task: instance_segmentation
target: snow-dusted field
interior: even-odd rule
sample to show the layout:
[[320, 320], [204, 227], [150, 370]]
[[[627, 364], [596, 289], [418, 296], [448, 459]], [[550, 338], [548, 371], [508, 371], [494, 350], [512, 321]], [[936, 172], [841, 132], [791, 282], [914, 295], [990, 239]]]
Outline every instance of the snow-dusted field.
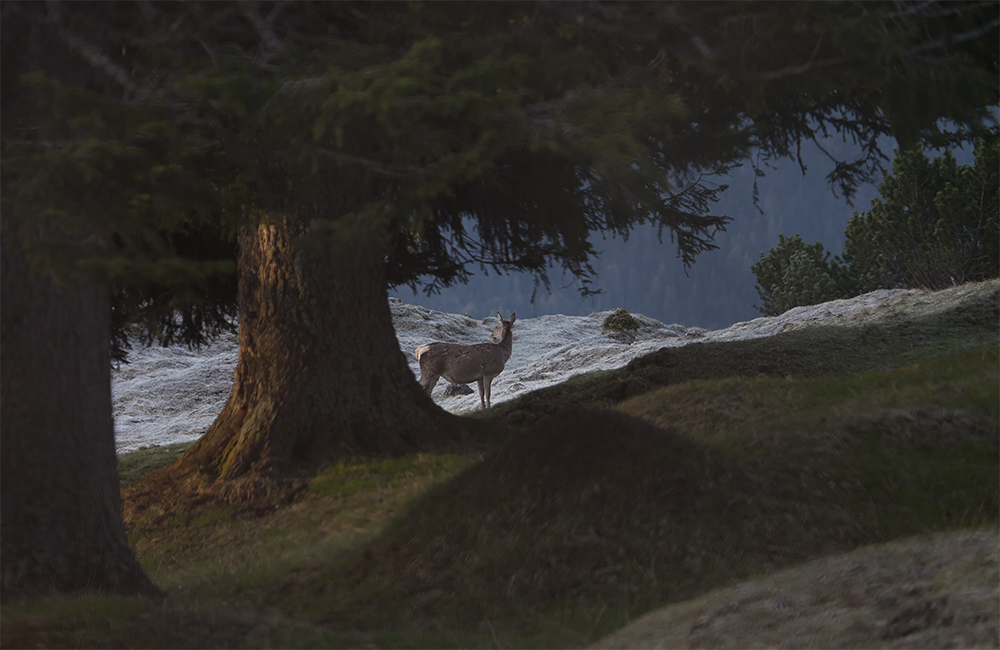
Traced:
[[[599, 326], [609, 312], [598, 312], [585, 317], [556, 315], [516, 320], [512, 355], [503, 373], [493, 382], [492, 403], [499, 403], [535, 389], [559, 383], [576, 374], [621, 367], [637, 357], [664, 347], [682, 346], [695, 341], [725, 341], [765, 337], [787, 330], [814, 324], [847, 323], [875, 318], [887, 308], [904, 300], [919, 305], [922, 292], [911, 290], [880, 291], [849, 299], [796, 308], [776, 317], [763, 317], [714, 331], [667, 324], [635, 314], [643, 325], [632, 345], [610, 337]], [[120, 453], [144, 447], [194, 440], [205, 432], [222, 408], [231, 389], [237, 357], [237, 338], [230, 334], [197, 351], [181, 347], [134, 347], [128, 364], [111, 373], [117, 448]], [[488, 341], [496, 323], [496, 315], [480, 319], [460, 315], [437, 312], [391, 299], [390, 304], [399, 343], [417, 377], [420, 371], [412, 351], [423, 342], [442, 341], [468, 343]], [[433, 397], [445, 409], [458, 413], [479, 407], [479, 394], [443, 397], [447, 381], [440, 380]]]

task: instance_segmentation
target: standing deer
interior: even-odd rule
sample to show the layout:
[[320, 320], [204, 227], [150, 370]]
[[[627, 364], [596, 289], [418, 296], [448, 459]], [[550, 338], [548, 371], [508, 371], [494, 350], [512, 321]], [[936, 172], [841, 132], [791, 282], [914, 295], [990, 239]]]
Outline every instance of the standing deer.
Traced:
[[498, 310], [497, 315], [498, 323], [491, 337], [498, 343], [487, 343], [468, 345], [438, 342], [422, 345], [416, 348], [415, 355], [420, 365], [421, 374], [419, 382], [429, 396], [441, 376], [454, 384], [467, 384], [477, 380], [482, 409], [489, 408], [492, 381], [504, 368], [511, 355], [512, 347], [512, 328], [516, 319], [516, 313], [512, 313], [510, 320], [504, 320]]

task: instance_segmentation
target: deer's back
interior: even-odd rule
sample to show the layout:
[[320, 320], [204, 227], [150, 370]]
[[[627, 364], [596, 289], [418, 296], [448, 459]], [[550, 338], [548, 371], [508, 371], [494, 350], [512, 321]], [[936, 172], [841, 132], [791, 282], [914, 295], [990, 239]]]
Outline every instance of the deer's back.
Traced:
[[452, 383], [463, 384], [474, 382], [484, 375], [495, 375], [502, 371], [506, 360], [502, 351], [498, 345], [490, 343], [467, 345], [438, 342], [419, 346], [415, 352], [422, 372], [443, 376]]

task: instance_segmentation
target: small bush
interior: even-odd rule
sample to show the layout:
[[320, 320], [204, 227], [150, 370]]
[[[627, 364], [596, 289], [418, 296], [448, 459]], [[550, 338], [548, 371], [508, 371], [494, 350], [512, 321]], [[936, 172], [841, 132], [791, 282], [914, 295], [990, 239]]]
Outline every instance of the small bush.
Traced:
[[822, 243], [806, 244], [797, 233], [794, 237], [779, 236], [779, 245], [770, 249], [767, 255], [761, 253], [759, 261], [750, 268], [757, 278], [757, 290], [763, 304], [754, 308], [768, 316], [776, 316], [796, 306], [816, 304], [836, 299], [849, 297], [857, 293], [846, 268], [842, 266], [837, 258], [830, 259], [830, 253], [825, 251]]
[[607, 316], [602, 323], [601, 328], [608, 332], [614, 332], [623, 334], [633, 336], [640, 326], [640, 322], [623, 307], [620, 307]]

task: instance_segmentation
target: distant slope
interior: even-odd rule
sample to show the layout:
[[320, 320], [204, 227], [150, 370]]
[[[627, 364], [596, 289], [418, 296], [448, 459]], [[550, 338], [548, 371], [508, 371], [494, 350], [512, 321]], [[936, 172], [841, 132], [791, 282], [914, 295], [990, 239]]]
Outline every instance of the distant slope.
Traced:
[[[900, 321], [955, 309], [962, 304], [996, 303], [1000, 280], [959, 287], [935, 294], [919, 291], [879, 291], [845, 300], [798, 308], [776, 317], [759, 318], [714, 331], [674, 324], [670, 325], [636, 314], [643, 324], [635, 343], [629, 346], [608, 336], [599, 326], [608, 312], [600, 312], [585, 316], [544, 316], [530, 319], [520, 315], [515, 326], [512, 356], [504, 372], [493, 383], [492, 402], [498, 405], [541, 388], [551, 387], [579, 374], [622, 367], [634, 359], [665, 348], [672, 349], [699, 342], [747, 341], [813, 325], [841, 325]], [[210, 426], [228, 398], [237, 357], [237, 338], [230, 334], [197, 351], [180, 346], [135, 348], [130, 363], [111, 372], [118, 453], [148, 446], [195, 440]], [[488, 341], [495, 324], [495, 317], [478, 320], [464, 315], [444, 313], [390, 299], [399, 346], [417, 377], [420, 370], [412, 351], [420, 344], [438, 340], [465, 343]], [[470, 412], [478, 406], [478, 395], [447, 397], [442, 395], [446, 382], [441, 380], [434, 396], [439, 405], [452, 412]]]
[[[612, 346], [602, 346], [603, 352], [623, 359], [636, 352], [632, 360], [618, 370], [578, 374], [563, 383], [541, 388], [494, 407], [485, 417], [522, 427], [562, 408], [609, 408], [626, 399], [663, 386], [696, 379], [716, 379], [733, 376], [757, 376], [816, 375], [834, 372], [855, 372], [896, 366], [938, 356], [946, 351], [1000, 343], [1000, 279], [933, 292], [915, 291], [880, 291], [850, 299], [796, 308], [776, 317], [762, 318], [711, 332], [688, 331], [695, 336], [661, 338], [636, 344], [621, 352]], [[529, 371], [545, 372], [544, 358]]]

